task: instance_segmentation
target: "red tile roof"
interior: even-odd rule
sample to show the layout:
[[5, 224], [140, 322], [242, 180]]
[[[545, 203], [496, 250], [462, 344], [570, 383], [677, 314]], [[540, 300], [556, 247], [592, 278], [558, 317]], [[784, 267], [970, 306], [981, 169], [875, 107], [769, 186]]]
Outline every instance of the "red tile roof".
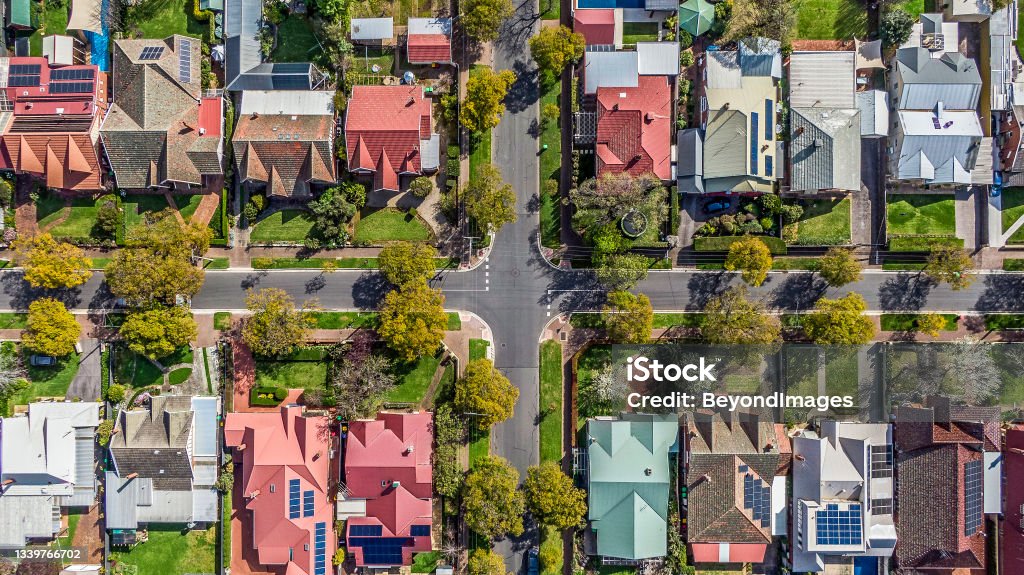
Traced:
[[98, 190], [103, 188], [95, 144], [87, 133], [45, 133], [17, 134], [9, 133], [0, 137], [0, 169], [10, 169], [20, 172], [30, 173], [46, 177], [48, 187], [79, 191]]
[[1024, 426], [1017, 425], [1006, 431], [1005, 438], [1004, 462], [1005, 486], [1003, 492], [1006, 498], [1002, 526], [1002, 573], [1024, 573], [1024, 522], [1024, 490], [1018, 486], [1024, 486]]
[[574, 31], [581, 33], [584, 37], [587, 45], [609, 45], [615, 43], [615, 21], [613, 9], [577, 9], [574, 13]]
[[603, 87], [597, 90], [597, 133], [596, 146], [598, 175], [608, 172], [615, 173], [627, 172], [636, 176], [651, 172], [662, 180], [671, 180], [671, 90], [666, 76], [639, 76], [638, 87], [628, 88]]
[[[327, 524], [326, 561], [334, 555], [333, 506], [329, 498], [330, 450], [329, 434], [325, 433], [330, 423], [326, 417], [304, 417], [301, 406], [283, 406], [279, 413], [229, 413], [225, 423], [225, 441], [227, 446], [235, 448], [235, 460], [241, 459], [242, 481], [234, 489], [241, 489], [252, 526], [252, 544], [257, 550], [260, 563], [266, 565], [286, 565], [286, 573], [313, 574], [315, 525], [319, 523]], [[289, 482], [298, 481], [303, 500], [301, 516], [294, 518], [289, 515]], [[304, 503], [305, 492], [312, 492], [314, 505], [311, 515], [306, 515]]]
[[443, 34], [409, 34], [407, 43], [408, 61], [412, 63], [443, 63], [451, 61], [451, 46], [450, 39]]
[[431, 133], [431, 101], [423, 96], [422, 87], [401, 85], [397, 86], [355, 86], [348, 104], [346, 119], [346, 149], [355, 151], [349, 169], [376, 172], [385, 150], [391, 170], [379, 170], [381, 174], [375, 176], [374, 189], [398, 190], [397, 176], [393, 179], [388, 172], [399, 173], [404, 165], [411, 166], [414, 173], [421, 173], [421, 155], [419, 149], [421, 141], [429, 138]]

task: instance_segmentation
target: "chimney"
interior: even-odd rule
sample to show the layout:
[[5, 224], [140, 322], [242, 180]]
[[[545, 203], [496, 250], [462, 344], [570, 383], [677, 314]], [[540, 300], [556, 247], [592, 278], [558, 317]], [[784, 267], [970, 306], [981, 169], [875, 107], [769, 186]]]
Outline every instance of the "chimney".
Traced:
[[253, 112], [251, 118], [254, 119], [254, 120], [259, 118], [260, 116], [258, 112]]
[[125, 480], [130, 480], [134, 479], [138, 477], [138, 473], [136, 472], [132, 472], [125, 477]]
[[651, 476], [653, 472], [653, 469], [648, 467], [649, 468], [645, 468], [644, 472], [645, 476]]
[[206, 129], [202, 127], [200, 127], [199, 131], [199, 135], [201, 136], [205, 135]]
[[705, 473], [701, 478], [701, 480], [706, 482], [711, 483], [711, 478], [709, 474]]
[[414, 105], [416, 101], [414, 96], [410, 96], [406, 104], [406, 106], [410, 106]]
[[414, 453], [414, 445], [411, 444], [406, 447], [405, 454], [408, 455]]
[[806, 458], [802, 455], [800, 454], [796, 454], [795, 453], [794, 458], [799, 461], [804, 461], [805, 459]]
[[9, 479], [5, 479], [2, 483], [2, 487], [3, 485], [5, 487], [15, 483], [17, 481], [13, 478], [7, 478]]

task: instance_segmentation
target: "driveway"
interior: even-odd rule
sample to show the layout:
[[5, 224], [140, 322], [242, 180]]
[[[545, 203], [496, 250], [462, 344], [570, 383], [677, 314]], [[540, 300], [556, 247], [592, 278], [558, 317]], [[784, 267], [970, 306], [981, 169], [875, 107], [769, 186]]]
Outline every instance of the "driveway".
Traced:
[[83, 352], [79, 360], [79, 370], [72, 380], [66, 395], [66, 399], [78, 398], [84, 401], [95, 401], [100, 398], [101, 390], [101, 353], [99, 340], [89, 338], [81, 340]]

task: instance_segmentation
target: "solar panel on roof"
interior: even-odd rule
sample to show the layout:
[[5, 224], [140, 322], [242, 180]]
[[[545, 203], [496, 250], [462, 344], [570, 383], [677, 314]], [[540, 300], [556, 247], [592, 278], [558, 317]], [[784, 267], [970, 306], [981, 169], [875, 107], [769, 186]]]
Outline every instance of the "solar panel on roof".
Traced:
[[326, 571], [326, 525], [323, 521], [315, 524], [314, 539], [314, 575], [325, 575]]
[[289, 519], [295, 519], [300, 517], [300, 483], [298, 479], [291, 479], [289, 482]]
[[10, 76], [8, 80], [8, 87], [34, 87], [40, 85], [40, 75], [22, 75], [20, 76]]
[[163, 46], [148, 46], [144, 47], [139, 57], [139, 60], [157, 60], [162, 56], [164, 48]]
[[314, 493], [311, 489], [303, 492], [303, 517], [310, 517], [314, 515], [315, 508], [314, 501]]
[[862, 541], [862, 525], [861, 506], [858, 502], [848, 506], [846, 510], [841, 510], [838, 504], [828, 504], [824, 510], [818, 510], [816, 514], [816, 540], [818, 545], [836, 545], [841, 546], [860, 545]]
[[179, 80], [184, 83], [189, 83], [192, 81], [191, 76], [191, 53], [192, 47], [191, 40], [185, 39], [180, 40], [178, 55], [179, 57]]
[[752, 174], [757, 175], [758, 173], [757, 157], [758, 153], [759, 135], [758, 112], [751, 112], [750, 149], [750, 169]]
[[976, 533], [982, 524], [983, 480], [982, 460], [966, 462], [964, 469], [965, 520], [965, 535], [970, 536]]
[[430, 525], [412, 525], [410, 529], [410, 533], [413, 537], [430, 536]]
[[871, 476], [875, 478], [893, 477], [893, 453], [891, 445], [883, 445], [871, 446]]
[[50, 76], [50, 80], [92, 80], [96, 77], [93, 69], [89, 68], [90, 69], [59, 69], [51, 71]]
[[382, 527], [379, 525], [354, 525], [349, 528], [349, 533], [350, 537], [378, 537], [382, 535]]
[[94, 84], [91, 82], [59, 82], [59, 83], [50, 83], [50, 93], [92, 93]]
[[753, 476], [752, 474], [748, 473], [744, 475], [744, 508], [751, 511], [753, 520], [759, 522], [762, 527], [766, 527], [770, 526], [771, 514], [771, 490], [769, 485], [762, 480]]
[[41, 65], [37, 64], [17, 64], [9, 66], [9, 76], [22, 75], [41, 75]]

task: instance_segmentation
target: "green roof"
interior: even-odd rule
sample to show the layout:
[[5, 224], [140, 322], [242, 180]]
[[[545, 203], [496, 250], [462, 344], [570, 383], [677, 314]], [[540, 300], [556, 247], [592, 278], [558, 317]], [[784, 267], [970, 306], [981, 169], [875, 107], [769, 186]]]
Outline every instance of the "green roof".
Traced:
[[624, 414], [618, 419], [592, 419], [588, 421], [589, 513], [590, 526], [597, 536], [597, 552], [599, 556], [636, 560], [665, 556], [666, 548], [670, 476], [669, 455], [676, 443], [679, 426], [676, 415]]
[[31, 9], [30, 4], [31, 0], [11, 0], [9, 17], [11, 25], [26, 27], [31, 27]]

